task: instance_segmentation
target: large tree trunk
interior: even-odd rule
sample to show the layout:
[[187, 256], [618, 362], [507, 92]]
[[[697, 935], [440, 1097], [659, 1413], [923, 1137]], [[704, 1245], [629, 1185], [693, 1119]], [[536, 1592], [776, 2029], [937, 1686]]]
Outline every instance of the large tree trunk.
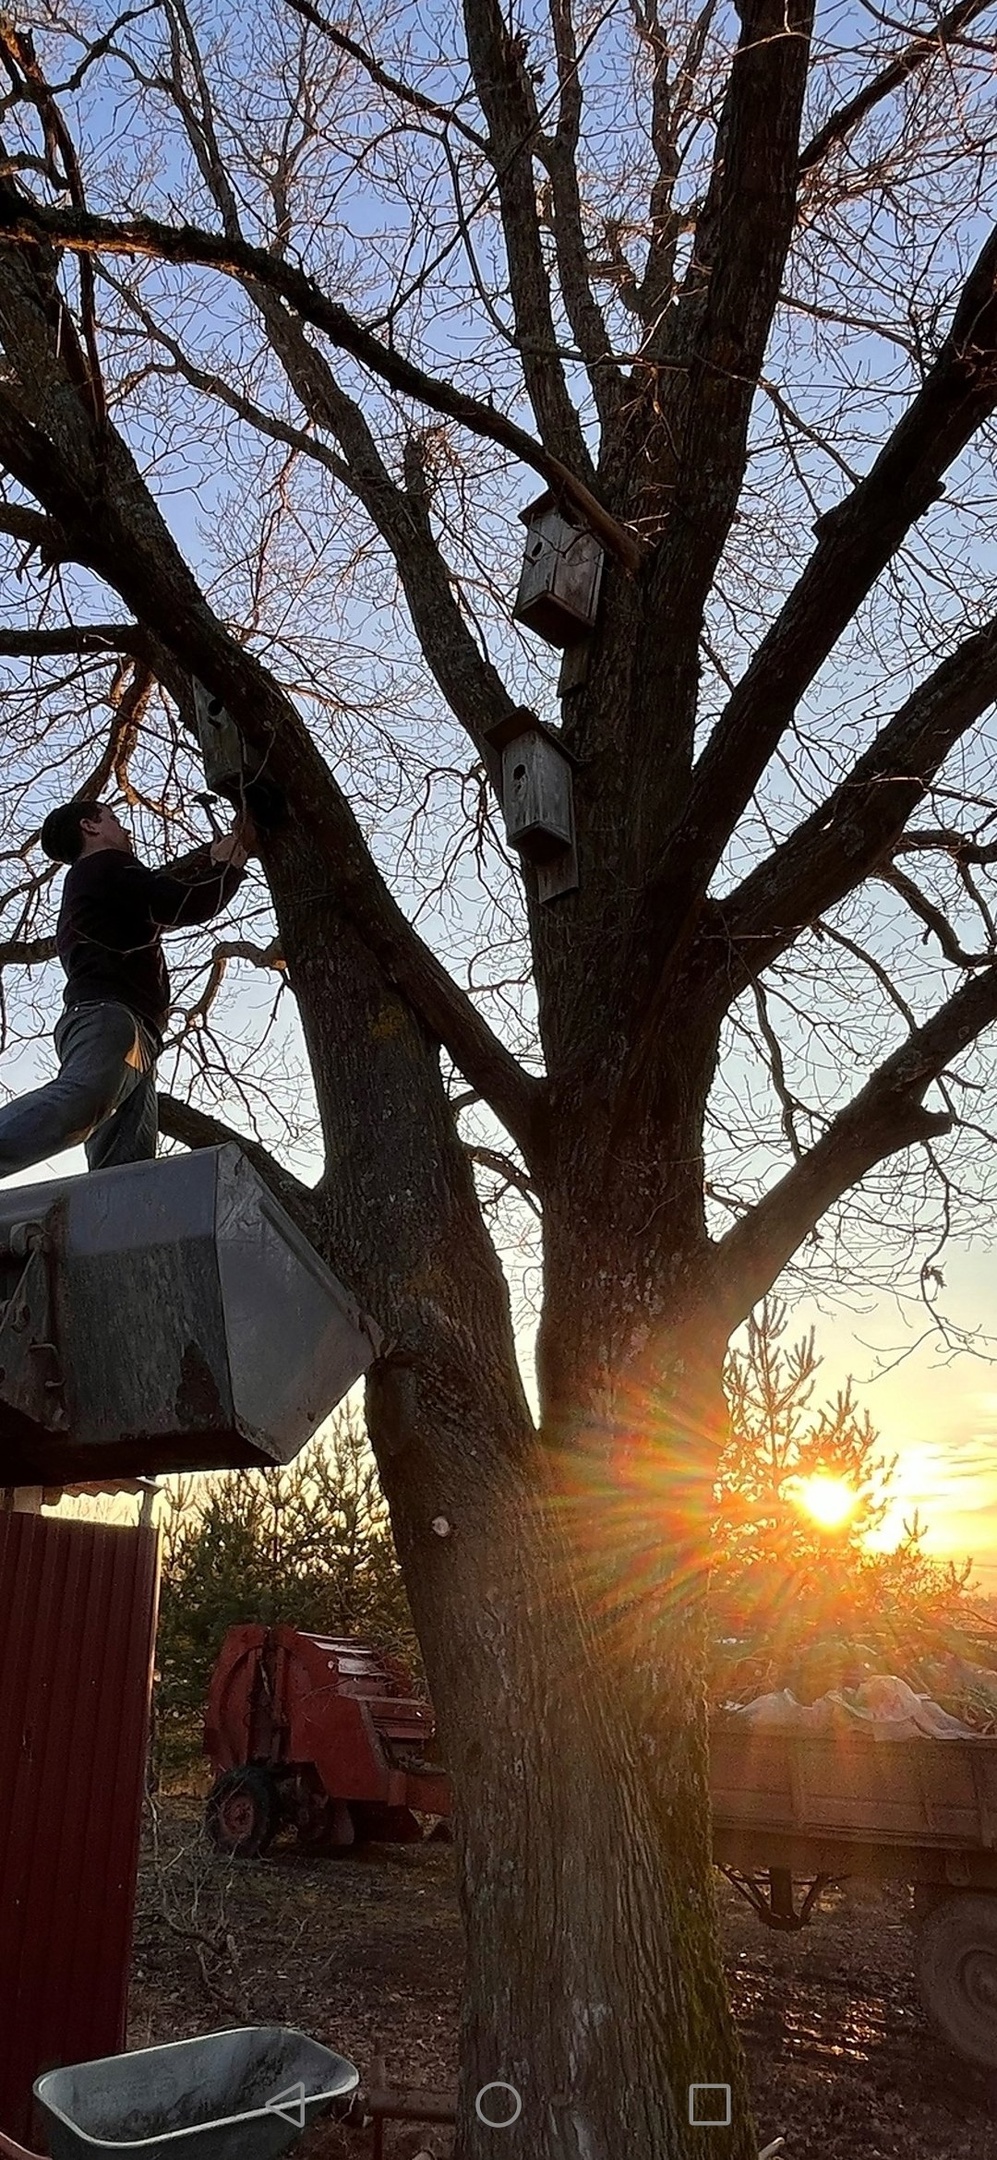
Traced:
[[[447, 1465], [440, 1519], [428, 1539], [421, 1448], [396, 1444], [406, 1409], [390, 1381], [370, 1388], [370, 1421], [455, 1789], [460, 1883], [468, 1956], [461, 2063], [460, 2160], [493, 2160], [498, 2148], [512, 2160], [664, 2160], [685, 2152], [741, 2160], [754, 2153], [743, 2068], [722, 1985], [709, 1846], [702, 1669], [702, 1547], [692, 1567], [673, 1476], [679, 1454], [664, 1417], [628, 1431], [595, 1422], [586, 1406], [567, 1448], [510, 1428], [486, 1386], [422, 1403], [432, 1422], [436, 1467]], [[730, 2085], [732, 2128], [689, 2127], [691, 2084]], [[521, 2097], [521, 2116], [501, 2133], [477, 2119], [475, 2096], [505, 2083]], [[515, 2097], [496, 2088], [480, 2104], [497, 2119], [515, 2108]]]
[[[700, 1324], [667, 1327], [662, 1315], [702, 1258], [701, 1215], [678, 1184], [662, 1208], [658, 1147], [636, 1146], [634, 1173], [592, 1176], [607, 1141], [586, 1143], [580, 1118], [565, 1119], [564, 1160], [547, 1163], [541, 1433], [535, 1432], [517, 1370], [506, 1287], [477, 1205], [470, 1167], [441, 1088], [437, 1053], [349, 936], [321, 934], [304, 866], [277, 884], [282, 935], [302, 1005], [334, 1171], [325, 1184], [330, 1252], [394, 1338], [368, 1383], [368, 1420], [454, 1785], [458, 1860], [468, 1956], [461, 2056], [459, 2160], [674, 2160], [681, 2154], [744, 2160], [754, 2151], [742, 2062], [727, 2008], [719, 1958], [709, 1842], [702, 1662], [702, 1607], [710, 1483], [722, 1426], [721, 1343]], [[688, 2125], [690, 2085], [730, 2085], [734, 2125], [713, 2131]], [[513, 2086], [523, 2111], [507, 2129], [490, 2128], [475, 2111], [484, 2087]], [[370, 1060], [375, 1059], [388, 1177], [362, 1140], [371, 1116]], [[498, 2089], [480, 2103], [497, 2121], [516, 2101]], [[349, 1039], [322, 1019], [345, 1007], [352, 1015]], [[695, 1158], [684, 1131], [666, 1152]]]

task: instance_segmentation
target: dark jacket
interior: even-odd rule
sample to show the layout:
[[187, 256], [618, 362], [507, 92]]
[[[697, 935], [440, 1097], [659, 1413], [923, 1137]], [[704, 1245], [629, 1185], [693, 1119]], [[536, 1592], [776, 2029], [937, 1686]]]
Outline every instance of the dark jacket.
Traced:
[[67, 976], [65, 1007], [108, 1001], [124, 1004], [153, 1031], [160, 1045], [169, 1014], [170, 984], [161, 942], [163, 930], [205, 924], [230, 901], [246, 872], [211, 862], [209, 842], [187, 856], [158, 870], [151, 870], [123, 851], [104, 849], [77, 859], [67, 870], [56, 934], [57, 951]]

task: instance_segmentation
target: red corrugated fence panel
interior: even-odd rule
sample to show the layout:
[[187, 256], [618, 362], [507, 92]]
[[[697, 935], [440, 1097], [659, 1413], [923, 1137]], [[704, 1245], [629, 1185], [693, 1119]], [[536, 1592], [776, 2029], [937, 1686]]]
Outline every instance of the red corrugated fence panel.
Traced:
[[0, 1516], [0, 2127], [16, 2138], [31, 2141], [33, 2081], [44, 2069], [115, 2052], [123, 2047], [154, 1648], [157, 1592], [157, 1539], [154, 1530], [9, 1514]]

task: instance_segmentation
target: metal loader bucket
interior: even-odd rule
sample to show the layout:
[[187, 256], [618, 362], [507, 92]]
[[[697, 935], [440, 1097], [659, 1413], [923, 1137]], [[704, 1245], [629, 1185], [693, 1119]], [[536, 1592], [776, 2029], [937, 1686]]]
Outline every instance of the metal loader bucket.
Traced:
[[286, 1463], [293, 1458], [373, 1360], [381, 1338], [234, 1144], [0, 1194], [0, 1485], [55, 1485], [113, 1474], [132, 1476]]
[[48, 2072], [33, 2087], [46, 2116], [51, 2160], [276, 2160], [319, 2113], [345, 2112], [360, 2080], [355, 2066], [302, 2033], [278, 2026], [225, 2031]]

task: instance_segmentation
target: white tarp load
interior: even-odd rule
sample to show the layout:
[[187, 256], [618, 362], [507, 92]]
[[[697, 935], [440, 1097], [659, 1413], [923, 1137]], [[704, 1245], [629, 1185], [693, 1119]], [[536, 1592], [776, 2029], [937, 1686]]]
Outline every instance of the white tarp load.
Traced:
[[730, 1707], [732, 1713], [760, 1732], [793, 1732], [819, 1735], [862, 1728], [877, 1740], [890, 1741], [929, 1738], [943, 1739], [970, 1737], [973, 1729], [941, 1708], [933, 1699], [918, 1694], [909, 1684], [894, 1675], [871, 1676], [854, 1690], [832, 1690], [811, 1704], [801, 1704], [789, 1689], [768, 1693], [744, 1705]]

